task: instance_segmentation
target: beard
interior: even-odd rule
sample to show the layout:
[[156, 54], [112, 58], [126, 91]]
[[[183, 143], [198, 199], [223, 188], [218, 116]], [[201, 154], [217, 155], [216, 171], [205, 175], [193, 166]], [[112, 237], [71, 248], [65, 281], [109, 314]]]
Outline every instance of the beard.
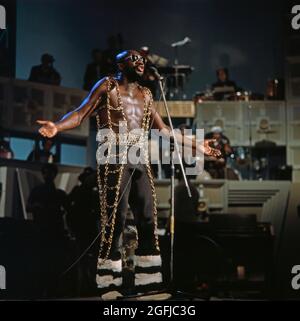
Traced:
[[136, 70], [134, 70], [136, 69], [131, 67], [128, 67], [124, 68], [123, 72], [126, 77], [127, 77], [129, 81], [135, 82], [136, 81], [140, 81], [142, 78], [142, 74], [138, 74]]

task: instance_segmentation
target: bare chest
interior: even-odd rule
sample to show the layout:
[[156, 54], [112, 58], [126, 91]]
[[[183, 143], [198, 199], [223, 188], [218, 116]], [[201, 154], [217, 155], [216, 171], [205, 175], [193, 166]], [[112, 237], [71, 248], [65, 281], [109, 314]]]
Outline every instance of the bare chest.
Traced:
[[[141, 90], [137, 89], [133, 92], [124, 90], [120, 88], [119, 93], [119, 97], [121, 102], [118, 101], [118, 95], [115, 89], [111, 92], [110, 97], [110, 104], [112, 108], [111, 111], [111, 118], [113, 122], [123, 121], [125, 115], [127, 123], [128, 129], [141, 128], [144, 114], [144, 106], [145, 108], [144, 96]], [[116, 110], [121, 104], [122, 110]]]

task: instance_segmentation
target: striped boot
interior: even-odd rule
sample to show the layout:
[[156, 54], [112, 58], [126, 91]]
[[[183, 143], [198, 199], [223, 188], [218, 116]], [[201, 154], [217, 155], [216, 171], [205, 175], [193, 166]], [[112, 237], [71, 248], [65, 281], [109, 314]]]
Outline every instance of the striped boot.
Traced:
[[103, 299], [115, 299], [119, 296], [122, 296], [119, 291], [122, 286], [122, 264], [121, 255], [119, 254], [105, 260], [101, 258], [98, 258], [97, 271], [96, 280], [98, 291], [102, 298]]
[[159, 252], [145, 253], [145, 251], [140, 251], [136, 250], [135, 257], [135, 288], [137, 293], [140, 294], [155, 291], [162, 290], [162, 282], [163, 282], [162, 278], [161, 267], [162, 264], [161, 259]]

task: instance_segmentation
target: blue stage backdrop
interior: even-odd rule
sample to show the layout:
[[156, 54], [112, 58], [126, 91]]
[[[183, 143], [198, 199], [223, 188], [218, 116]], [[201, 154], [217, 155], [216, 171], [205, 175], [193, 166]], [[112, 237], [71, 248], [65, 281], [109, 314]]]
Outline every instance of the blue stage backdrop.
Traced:
[[283, 76], [283, 42], [282, 13], [280, 1], [268, 0], [239, 1], [235, 0], [189, 0], [147, 1], [136, 0], [124, 1], [97, 1], [87, 0], [83, 1], [65, 0], [17, 0], [17, 77], [27, 79], [31, 66], [38, 63], [42, 53], [48, 52], [54, 55], [56, 59], [55, 65], [62, 76], [62, 85], [70, 87], [81, 87], [85, 65], [89, 62], [91, 49], [95, 47], [105, 48], [107, 35], [122, 33], [124, 40], [124, 47], [130, 48], [148, 45], [154, 53], [160, 54], [172, 60], [174, 56], [170, 44], [187, 36], [192, 39], [192, 43], [180, 49], [179, 58], [181, 63], [193, 65], [195, 69], [188, 86], [188, 95], [191, 97], [195, 91], [204, 89], [215, 80], [215, 69], [220, 66], [230, 67], [231, 77], [243, 88], [264, 93], [268, 78]]

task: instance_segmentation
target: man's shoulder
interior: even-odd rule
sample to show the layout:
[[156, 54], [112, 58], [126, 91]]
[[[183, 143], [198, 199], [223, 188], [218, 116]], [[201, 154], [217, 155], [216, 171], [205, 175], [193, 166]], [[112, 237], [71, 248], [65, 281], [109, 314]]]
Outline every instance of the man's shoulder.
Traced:
[[107, 90], [108, 88], [109, 83], [111, 85], [115, 85], [113, 84], [117, 81], [112, 77], [108, 76], [106, 76], [102, 78], [96, 82], [92, 90], [96, 90], [97, 89], [102, 88]]
[[110, 81], [110, 77], [103, 77], [103, 78], [96, 82], [92, 88], [90, 92], [90, 94], [95, 94], [99, 96], [101, 96], [105, 94], [112, 89], [112, 86]]
[[147, 87], [145, 86], [141, 86], [141, 89], [146, 92], [149, 96], [152, 96], [151, 90]]
[[141, 85], [141, 89], [144, 94], [146, 99], [148, 103], [151, 103], [153, 99], [153, 96], [151, 91], [148, 87], [142, 86]]

